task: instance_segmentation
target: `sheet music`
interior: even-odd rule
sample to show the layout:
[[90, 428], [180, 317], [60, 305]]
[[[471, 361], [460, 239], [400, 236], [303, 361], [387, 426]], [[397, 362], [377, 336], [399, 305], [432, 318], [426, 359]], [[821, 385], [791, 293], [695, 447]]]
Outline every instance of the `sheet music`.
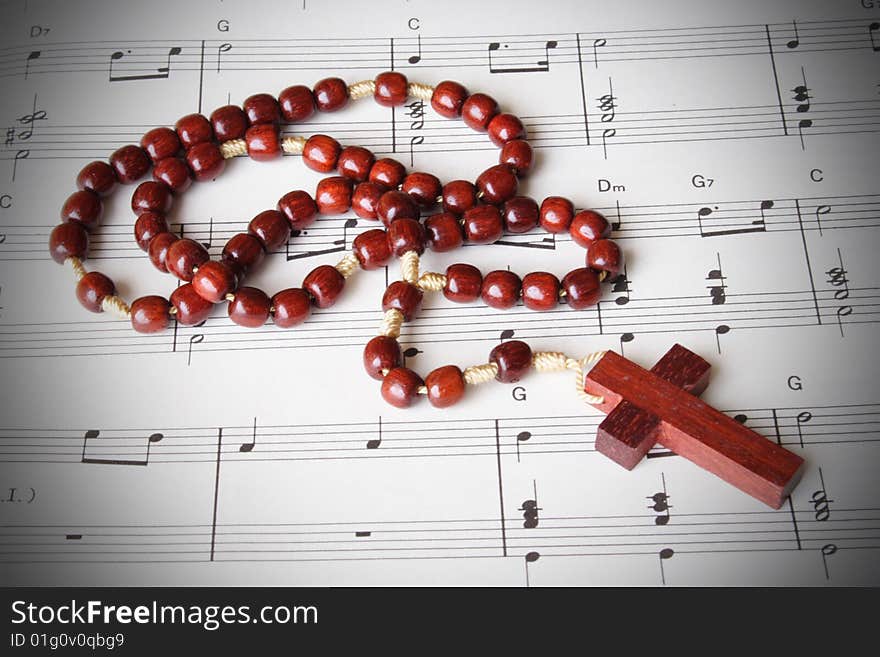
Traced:
[[[668, 3], [636, 6], [589, 2], [382, 3], [234, 1], [68, 4], [21, 0], [2, 3], [0, 201], [0, 571], [8, 584], [185, 584], [802, 585], [880, 584], [880, 495], [876, 475], [880, 451], [877, 327], [880, 317], [880, 194], [876, 185], [880, 121], [880, 10], [878, 3]], [[335, 75], [353, 83], [392, 68], [428, 85], [450, 78], [492, 96], [525, 123], [538, 164], [521, 188], [536, 199], [558, 194], [607, 214], [627, 255], [627, 269], [593, 310], [501, 311], [427, 295], [424, 310], [400, 336], [408, 364], [423, 374], [442, 364], [481, 364], [500, 339], [522, 338], [535, 349], [581, 354], [611, 348], [649, 368], [676, 341], [711, 361], [712, 381], [703, 399], [807, 459], [807, 471], [789, 502], [776, 512], [660, 447], [629, 473], [594, 450], [595, 430], [603, 416], [577, 399], [570, 373], [531, 374], [516, 386], [486, 383], [449, 410], [390, 408], [361, 366], [361, 350], [381, 322], [380, 295], [398, 268], [356, 275], [339, 304], [294, 329], [236, 327], [220, 305], [204, 325], [141, 336], [126, 322], [86, 312], [75, 300], [70, 274], [47, 257], [47, 237], [82, 165], [186, 114]], [[498, 157], [489, 139], [415, 101], [393, 111], [365, 101], [284, 129], [286, 135], [325, 133], [448, 179], [474, 178]], [[226, 240], [290, 189], [313, 190], [320, 176], [289, 156], [270, 164], [235, 159], [217, 182], [193, 185], [169, 215], [175, 232], [202, 241], [216, 257]], [[175, 280], [154, 270], [133, 241], [128, 186], [107, 202], [103, 227], [93, 238], [88, 266], [110, 275], [126, 298], [172, 292]], [[442, 272], [452, 262], [562, 274], [582, 264], [583, 252], [566, 237], [535, 231], [449, 254], [425, 254], [423, 268]], [[316, 264], [336, 263], [358, 233], [376, 226], [351, 214], [321, 220], [264, 262], [251, 284], [273, 292], [299, 282]]]

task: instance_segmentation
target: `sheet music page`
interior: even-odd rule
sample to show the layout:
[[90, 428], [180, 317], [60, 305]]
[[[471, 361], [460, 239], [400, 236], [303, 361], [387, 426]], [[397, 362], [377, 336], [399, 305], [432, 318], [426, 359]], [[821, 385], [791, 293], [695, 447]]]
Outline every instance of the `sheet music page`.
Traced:
[[[113, 3], [16, 0], [1, 3], [0, 298], [0, 575], [6, 584], [563, 585], [855, 585], [880, 583], [880, 411], [877, 338], [880, 304], [878, 153], [880, 122], [880, 8], [877, 2], [679, 2], [624, 4], [592, 2], [262, 1]], [[388, 406], [362, 367], [362, 348], [380, 327], [382, 291], [400, 275], [398, 266], [353, 276], [340, 302], [293, 329], [237, 327], [221, 303], [203, 325], [144, 336], [108, 314], [90, 314], [76, 301], [71, 273], [48, 258], [47, 238], [82, 166], [184, 115], [335, 75], [355, 83], [392, 68], [425, 85], [453, 78], [523, 119], [537, 162], [520, 189], [538, 200], [557, 194], [607, 215], [627, 256], [625, 274], [605, 286], [601, 304], [588, 310], [500, 311], [431, 294], [400, 336], [407, 364], [423, 374], [442, 364], [483, 364], [494, 345], [511, 338], [575, 356], [609, 348], [649, 368], [677, 341], [713, 365], [705, 401], [807, 460], [805, 475], [788, 502], [775, 511], [660, 446], [630, 472], [594, 451], [601, 414], [578, 398], [572, 373], [531, 373], [518, 384], [469, 387], [463, 402], [442, 411], [423, 402], [405, 411]], [[488, 138], [412, 99], [394, 111], [367, 100], [283, 129], [286, 136], [324, 133], [447, 180], [473, 179], [499, 157]], [[194, 184], [168, 214], [173, 232], [206, 243], [213, 258], [257, 214], [293, 188], [313, 192], [321, 177], [292, 155], [266, 164], [236, 157], [217, 181]], [[133, 240], [130, 185], [109, 198], [86, 265], [110, 276], [125, 299], [173, 292], [177, 279], [155, 270]], [[378, 225], [350, 214], [323, 218], [266, 259], [248, 283], [271, 293], [295, 285], [316, 265], [337, 263], [359, 233]], [[425, 252], [423, 270], [442, 272], [455, 261], [517, 272], [547, 270], [559, 276], [583, 264], [583, 251], [567, 236], [536, 231], [448, 254]]]

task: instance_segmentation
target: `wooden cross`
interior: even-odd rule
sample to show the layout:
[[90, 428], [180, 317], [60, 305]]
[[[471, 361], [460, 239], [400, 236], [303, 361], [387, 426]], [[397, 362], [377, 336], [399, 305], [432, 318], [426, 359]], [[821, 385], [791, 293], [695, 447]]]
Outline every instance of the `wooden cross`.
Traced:
[[697, 398], [707, 386], [710, 365], [705, 360], [676, 343], [649, 372], [614, 352], [608, 351], [585, 377], [585, 392], [603, 397], [603, 402], [593, 406], [609, 414], [598, 427], [596, 449], [627, 469], [632, 469], [657, 442], [772, 507], [779, 508], [802, 476], [804, 462], [802, 458], [768, 440]]

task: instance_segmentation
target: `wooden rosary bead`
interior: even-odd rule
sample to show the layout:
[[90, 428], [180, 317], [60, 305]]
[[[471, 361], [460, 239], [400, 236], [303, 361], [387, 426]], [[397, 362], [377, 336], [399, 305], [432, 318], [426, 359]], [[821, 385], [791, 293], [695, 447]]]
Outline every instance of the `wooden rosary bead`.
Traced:
[[187, 238], [182, 238], [176, 240], [168, 246], [164, 261], [167, 271], [181, 280], [190, 282], [193, 278], [195, 269], [200, 267], [210, 259], [208, 251], [200, 242]]
[[466, 88], [457, 82], [445, 80], [435, 86], [430, 102], [432, 107], [437, 113], [446, 118], [456, 118], [461, 116], [462, 112], [462, 107], [469, 94]]
[[521, 295], [524, 305], [531, 310], [542, 311], [550, 310], [556, 307], [559, 301], [560, 282], [556, 276], [547, 272], [532, 272], [527, 274], [522, 278], [521, 289]]
[[477, 190], [473, 183], [465, 180], [454, 180], [445, 184], [442, 189], [442, 204], [444, 211], [460, 215], [477, 205]]
[[263, 291], [253, 287], [241, 287], [235, 293], [233, 299], [229, 302], [227, 311], [230, 319], [238, 325], [249, 328], [257, 328], [265, 324], [270, 315], [271, 300]]
[[407, 194], [401, 191], [391, 190], [383, 194], [379, 199], [377, 206], [377, 215], [386, 227], [391, 225], [396, 219], [403, 218], [418, 220], [420, 216], [418, 207], [413, 199]]
[[402, 184], [402, 191], [410, 195], [420, 207], [425, 208], [431, 207], [437, 203], [437, 199], [441, 196], [442, 190], [442, 186], [440, 180], [435, 176], [431, 174], [422, 172], [413, 172], [406, 176]]
[[469, 96], [463, 103], [461, 115], [464, 123], [473, 129], [479, 132], [486, 132], [490, 121], [498, 114], [499, 110], [497, 102], [491, 97], [485, 94], [480, 93], [476, 93]]
[[574, 215], [569, 230], [572, 239], [579, 245], [585, 248], [597, 240], [609, 237], [611, 233], [611, 226], [604, 216], [594, 211], [588, 210], [583, 210]]
[[326, 308], [331, 306], [337, 301], [343, 290], [345, 284], [345, 280], [341, 273], [334, 267], [330, 265], [321, 265], [310, 272], [303, 281], [303, 288], [311, 295], [314, 305], [320, 308]]
[[393, 256], [386, 231], [381, 229], [371, 229], [360, 234], [353, 240], [352, 249], [361, 267], [365, 270], [373, 270], [386, 266]]
[[202, 297], [197, 293], [190, 282], [177, 287], [170, 296], [169, 301], [176, 310], [175, 318], [181, 326], [195, 326], [207, 320], [213, 308], [213, 304]]
[[385, 378], [383, 371], [388, 371], [401, 366], [403, 362], [402, 351], [397, 339], [389, 336], [380, 335], [371, 339], [366, 345], [363, 352], [363, 361], [364, 367], [369, 376], [377, 380], [381, 380]]
[[345, 212], [351, 207], [353, 184], [351, 180], [342, 176], [333, 176], [322, 179], [318, 184], [316, 189], [315, 200], [318, 210], [322, 214], [340, 214]]
[[342, 150], [341, 145], [334, 139], [326, 135], [321, 134], [311, 135], [304, 145], [302, 156], [303, 162], [311, 169], [323, 173], [328, 173], [334, 170], [337, 164], [338, 158]]
[[512, 170], [505, 165], [495, 165], [481, 173], [477, 179], [476, 185], [482, 193], [484, 201], [491, 204], [500, 204], [515, 196], [518, 188], [518, 180]]
[[311, 298], [307, 292], [301, 288], [288, 288], [277, 293], [272, 297], [273, 318], [274, 324], [282, 328], [288, 328], [300, 324], [308, 318], [311, 312]]
[[186, 149], [190, 149], [198, 144], [211, 142], [214, 136], [211, 124], [206, 117], [201, 114], [194, 113], [185, 116], [178, 120], [175, 125], [175, 129], [182, 145]]
[[93, 271], [84, 275], [77, 284], [76, 289], [76, 295], [81, 305], [91, 312], [98, 313], [103, 312], [102, 303], [104, 297], [115, 295], [115, 285], [111, 279], [105, 275], [99, 272]]
[[408, 95], [407, 90], [408, 81], [404, 75], [398, 72], [392, 71], [380, 73], [375, 79], [374, 99], [378, 104], [387, 107], [401, 106], [405, 103]]
[[482, 274], [477, 268], [469, 264], [457, 263], [448, 266], [445, 273], [446, 281], [443, 290], [443, 296], [453, 302], [464, 303], [476, 301], [481, 296], [482, 282]]
[[218, 303], [224, 300], [226, 296], [235, 290], [237, 283], [236, 277], [231, 267], [226, 263], [214, 260], [209, 260], [197, 268], [192, 280], [193, 288], [203, 298], [212, 303]]
[[488, 360], [497, 366], [496, 380], [505, 383], [514, 383], [519, 381], [530, 369], [532, 365], [532, 350], [526, 343], [518, 340], [511, 340], [499, 344], [491, 350]]
[[149, 244], [153, 237], [161, 233], [170, 232], [167, 223], [163, 215], [148, 211], [140, 214], [134, 224], [134, 236], [138, 245], [143, 251], [147, 251]]
[[88, 252], [89, 240], [88, 233], [82, 225], [76, 222], [66, 222], [56, 226], [50, 234], [49, 251], [53, 260], [62, 265], [69, 256], [84, 259]]
[[196, 181], [206, 181], [214, 179], [224, 170], [226, 162], [219, 149], [215, 144], [208, 142], [203, 142], [197, 144], [189, 149], [186, 154], [187, 163], [192, 171]]
[[562, 280], [562, 288], [565, 292], [565, 299], [569, 306], [575, 309], [583, 309], [595, 305], [599, 302], [601, 295], [600, 281], [596, 272], [591, 269], [585, 267], [575, 269], [566, 274]]
[[158, 161], [153, 168], [153, 179], [164, 184], [171, 189], [173, 193], [180, 194], [187, 190], [192, 184], [192, 178], [191, 171], [184, 161], [175, 157], [171, 157]]
[[539, 209], [537, 203], [532, 198], [521, 196], [517, 196], [505, 202], [503, 208], [504, 225], [508, 232], [516, 234], [528, 232], [538, 224], [539, 214]]
[[574, 216], [574, 207], [571, 201], [563, 197], [552, 196], [544, 199], [540, 207], [539, 220], [541, 227], [549, 233], [559, 233], [568, 231]]
[[136, 215], [146, 212], [151, 212], [165, 215], [170, 211], [173, 203], [172, 193], [168, 186], [161, 182], [149, 180], [140, 183], [133, 193], [131, 200], [131, 208]]
[[254, 217], [248, 225], [248, 231], [262, 242], [263, 248], [270, 253], [282, 248], [289, 241], [291, 234], [291, 227], [286, 216], [277, 210], [265, 210]]
[[154, 163], [167, 157], [175, 156], [181, 149], [181, 144], [176, 132], [166, 127], [157, 127], [146, 132], [140, 140], [140, 146], [144, 150]]
[[488, 136], [494, 145], [501, 147], [513, 140], [521, 140], [526, 138], [526, 130], [520, 119], [514, 115], [509, 113], [500, 113], [492, 118], [487, 127]]
[[340, 153], [337, 160], [337, 171], [341, 175], [359, 182], [365, 181], [368, 177], [375, 160], [373, 153], [365, 148], [354, 146], [350, 146], [344, 148]]
[[286, 88], [280, 93], [278, 99], [282, 115], [285, 121], [289, 123], [304, 120], [313, 115], [316, 109], [314, 97], [311, 90], [307, 87], [302, 85], [295, 85]]
[[436, 252], [445, 252], [453, 250], [462, 245], [463, 239], [461, 224], [456, 216], [447, 212], [429, 216], [424, 223], [427, 246]]
[[60, 215], [61, 221], [75, 221], [90, 231], [99, 225], [103, 214], [103, 203], [97, 194], [87, 190], [80, 190], [71, 194], [63, 204]]
[[227, 105], [214, 110], [210, 116], [210, 123], [215, 137], [218, 142], [225, 142], [231, 140], [244, 138], [246, 131], [249, 126], [247, 116], [243, 110], [236, 105]]
[[167, 328], [170, 321], [170, 305], [168, 300], [160, 296], [152, 295], [138, 298], [130, 306], [130, 321], [135, 331], [147, 334], [159, 332]]
[[257, 125], [268, 124], [278, 125], [281, 120], [281, 110], [278, 102], [272, 95], [265, 93], [260, 93], [248, 97], [244, 102], [242, 106], [245, 113], [251, 126]]
[[495, 270], [487, 274], [483, 279], [481, 291], [481, 296], [484, 303], [489, 306], [496, 309], [508, 309], [515, 306], [520, 296], [521, 286], [520, 278], [515, 274], [506, 270]]
[[499, 158], [499, 164], [505, 165], [511, 167], [519, 177], [525, 176], [531, 169], [533, 161], [533, 150], [531, 146], [527, 141], [520, 139], [514, 139], [504, 144], [501, 150]]
[[396, 309], [402, 313], [405, 321], [410, 321], [417, 315], [421, 308], [423, 299], [423, 290], [412, 284], [402, 280], [393, 282], [387, 287], [382, 299], [382, 307], [383, 311], [387, 311], [391, 309]]
[[420, 377], [412, 370], [402, 367], [397, 367], [390, 370], [382, 380], [381, 393], [386, 402], [398, 408], [408, 408], [418, 396], [418, 390], [424, 383]]
[[425, 251], [425, 235], [423, 226], [417, 220], [406, 218], [398, 218], [390, 223], [387, 233], [387, 240], [392, 252], [395, 257], [401, 257], [405, 252], [413, 251], [420, 255]]
[[117, 184], [117, 178], [113, 167], [105, 162], [101, 161], [93, 161], [82, 168], [78, 174], [76, 181], [77, 187], [81, 190], [89, 190], [101, 197], [105, 197], [109, 195], [114, 191]]
[[245, 135], [246, 146], [249, 157], [256, 161], [269, 161], [281, 157], [283, 153], [279, 126], [275, 123], [261, 123], [252, 126], [248, 129]]
[[239, 233], [232, 237], [223, 248], [220, 258], [231, 267], [238, 278], [242, 278], [263, 260], [265, 253], [261, 240], [255, 236], [248, 233]]
[[377, 183], [367, 181], [359, 183], [355, 187], [352, 196], [352, 209], [356, 215], [362, 218], [374, 220], [378, 219], [377, 212], [377, 208], [379, 199], [386, 190], [385, 187]]
[[617, 243], [609, 239], [600, 239], [590, 244], [587, 250], [586, 263], [588, 267], [598, 271], [606, 271], [612, 278], [616, 276], [623, 270], [624, 262], [624, 256]]
[[503, 221], [499, 209], [491, 205], [480, 205], [466, 211], [462, 216], [465, 239], [471, 244], [490, 244], [495, 242], [503, 236]]
[[[318, 212], [318, 206], [310, 194], [302, 190], [294, 190], [284, 195], [279, 201], [276, 208], [285, 216], [290, 226], [294, 230], [301, 230], [311, 225], [314, 221]], [[321, 186], [319, 182], [319, 191]]]
[[430, 372], [425, 379], [428, 400], [434, 407], [441, 408], [448, 407], [458, 402], [464, 395], [466, 384], [462, 371], [456, 365], [447, 365], [436, 369]]
[[110, 159], [110, 163], [114, 170], [115, 174], [117, 180], [125, 184], [129, 184], [138, 180], [149, 171], [151, 164], [150, 160], [146, 153], [139, 147], [134, 145], [127, 145], [118, 149], [111, 154]]
[[396, 188], [401, 185], [406, 175], [406, 170], [402, 163], [391, 158], [381, 158], [374, 163], [370, 171], [369, 177], [369, 181], [380, 184], [388, 188]]
[[151, 239], [148, 245], [147, 252], [152, 263], [160, 272], [167, 272], [166, 260], [169, 248], [180, 238], [170, 232], [165, 232], [158, 234]]
[[314, 85], [313, 92], [316, 106], [318, 110], [326, 112], [336, 111], [346, 106], [349, 100], [349, 93], [347, 85], [344, 80], [336, 77], [322, 79]]

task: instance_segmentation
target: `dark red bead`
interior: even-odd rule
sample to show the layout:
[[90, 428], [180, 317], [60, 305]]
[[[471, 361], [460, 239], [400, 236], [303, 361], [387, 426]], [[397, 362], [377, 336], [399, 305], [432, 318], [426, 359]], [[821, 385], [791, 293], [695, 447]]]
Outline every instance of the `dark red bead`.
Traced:
[[180, 194], [187, 190], [192, 184], [192, 178], [191, 171], [184, 161], [175, 157], [172, 157], [161, 160], [155, 164], [153, 171], [153, 179], [166, 185], [176, 194]]
[[442, 186], [439, 179], [434, 175], [422, 172], [414, 172], [406, 176], [402, 184], [402, 191], [412, 196], [419, 206], [423, 208], [428, 208], [436, 204], [442, 193]]
[[131, 207], [136, 216], [144, 212], [152, 212], [164, 215], [170, 211], [173, 203], [172, 193], [168, 186], [161, 182], [149, 180], [140, 183], [133, 193], [131, 200]]
[[363, 269], [371, 270], [383, 267], [389, 262], [392, 256], [391, 248], [388, 241], [388, 235], [384, 229], [372, 229], [359, 234], [353, 241], [352, 245], [353, 251]]
[[497, 270], [488, 273], [483, 279], [481, 294], [482, 299], [488, 306], [498, 309], [507, 309], [515, 306], [520, 295], [521, 282], [518, 276], [510, 271], [502, 270]]
[[401, 185], [406, 175], [406, 169], [400, 162], [391, 158], [381, 158], [375, 162], [370, 171], [369, 178], [371, 182], [378, 183], [388, 188], [396, 188]]
[[168, 325], [170, 321], [169, 311], [170, 307], [168, 300], [160, 296], [153, 295], [138, 298], [130, 306], [130, 319], [133, 329], [140, 333], [154, 333], [164, 330]]
[[477, 204], [477, 190], [473, 183], [465, 180], [453, 180], [445, 184], [442, 189], [442, 203], [444, 211], [460, 215]]
[[353, 185], [350, 179], [340, 176], [333, 176], [322, 179], [317, 185], [315, 199], [318, 210], [321, 214], [341, 214], [349, 210], [351, 206]]
[[116, 150], [110, 157], [110, 163], [114, 170], [117, 180], [125, 184], [129, 184], [138, 180], [142, 177], [149, 171], [151, 164], [150, 160], [146, 153], [139, 146], [131, 145], [126, 145]]
[[446, 281], [443, 291], [445, 297], [454, 302], [465, 303], [475, 301], [480, 297], [482, 286], [482, 275], [478, 268], [471, 265], [462, 263], [457, 263], [449, 266], [446, 270]]
[[554, 233], [559, 233], [567, 231], [571, 224], [574, 214], [574, 207], [571, 201], [565, 198], [556, 196], [552, 196], [544, 199], [540, 208], [539, 220], [540, 224], [547, 232]]
[[352, 208], [357, 216], [362, 218], [374, 220], [378, 218], [377, 213], [377, 209], [379, 198], [387, 191], [385, 187], [377, 183], [367, 181], [359, 183], [355, 186], [352, 197]]
[[314, 221], [318, 212], [318, 206], [310, 194], [302, 190], [294, 190], [284, 195], [277, 204], [277, 208], [286, 218], [293, 230], [301, 230], [311, 225]]
[[302, 287], [311, 295], [314, 305], [320, 308], [326, 308], [332, 306], [338, 299], [344, 288], [345, 280], [341, 273], [334, 267], [329, 265], [322, 265], [312, 270], [305, 278]]
[[257, 328], [265, 324], [270, 315], [271, 300], [262, 290], [252, 287], [240, 287], [234, 294], [234, 298], [229, 302], [227, 311], [230, 319], [238, 325], [249, 328]]
[[113, 192], [117, 184], [116, 174], [113, 167], [105, 162], [99, 161], [93, 161], [82, 168], [77, 177], [77, 187], [82, 190], [89, 190], [103, 197], [107, 196]]
[[250, 96], [243, 102], [243, 109], [251, 125], [271, 124], [278, 125], [281, 119], [281, 110], [278, 102], [272, 95], [265, 93], [261, 93]]
[[169, 248], [180, 238], [170, 232], [164, 232], [156, 235], [151, 239], [146, 250], [153, 265], [160, 271], [167, 272], [166, 260]]
[[287, 122], [293, 122], [305, 120], [314, 114], [315, 110], [315, 101], [311, 89], [302, 85], [295, 85], [284, 89], [280, 94], [278, 99], [283, 118]]
[[216, 178], [225, 169], [225, 161], [219, 149], [215, 144], [208, 142], [202, 142], [190, 148], [186, 154], [186, 159], [196, 181], [207, 181]]
[[407, 90], [407, 78], [399, 72], [390, 71], [381, 73], [375, 78], [374, 98], [377, 103], [386, 107], [400, 106], [405, 103], [408, 95]]
[[142, 250], [147, 251], [149, 244], [153, 237], [161, 233], [169, 232], [168, 226], [164, 216], [151, 212], [143, 212], [138, 217], [134, 225], [134, 236], [138, 245]]
[[93, 271], [85, 274], [76, 285], [76, 295], [81, 304], [88, 310], [95, 313], [103, 312], [102, 303], [104, 298], [115, 294], [115, 285], [111, 279], [105, 275], [99, 272]]
[[397, 218], [389, 224], [387, 237], [389, 245], [394, 256], [398, 257], [402, 256], [405, 252], [413, 251], [420, 255], [425, 251], [425, 235], [423, 226], [416, 220], [407, 218]]
[[504, 165], [495, 165], [481, 173], [477, 179], [476, 184], [483, 196], [484, 201], [491, 204], [500, 204], [515, 196], [518, 188], [518, 180], [512, 170]]
[[337, 170], [339, 174], [359, 182], [367, 180], [371, 169], [375, 161], [375, 158], [372, 152], [365, 148], [354, 146], [350, 146], [343, 149], [340, 153], [337, 160]]
[[461, 116], [463, 104], [469, 95], [467, 89], [457, 82], [445, 80], [436, 85], [430, 101], [432, 108], [439, 114], [447, 118], [456, 118]]
[[54, 228], [50, 235], [49, 246], [50, 255], [57, 263], [62, 264], [69, 257], [84, 259], [87, 255], [89, 243], [88, 233], [82, 225], [76, 222], [69, 222], [60, 224]]
[[201, 114], [195, 113], [184, 116], [174, 125], [182, 146], [187, 150], [198, 144], [210, 142], [214, 137], [211, 124], [206, 117]]
[[387, 287], [382, 299], [382, 307], [383, 311], [387, 311], [391, 309], [395, 309], [401, 312], [405, 321], [409, 321], [414, 318], [421, 308], [423, 299], [423, 290], [412, 284], [402, 280], [393, 282]]
[[232, 237], [223, 248], [221, 255], [221, 259], [231, 266], [233, 270], [240, 279], [255, 267], [263, 260], [265, 253], [261, 240], [255, 236], [248, 233], [239, 233]]
[[505, 227], [508, 232], [517, 234], [527, 232], [538, 225], [539, 209], [537, 203], [530, 197], [517, 196], [505, 202], [503, 208], [503, 214]]
[[198, 294], [211, 303], [218, 303], [235, 290], [237, 282], [234, 272], [228, 264], [220, 261], [209, 260], [199, 267], [192, 280], [193, 287]]
[[623, 270], [624, 262], [624, 256], [617, 243], [609, 239], [601, 239], [590, 244], [587, 250], [586, 263], [588, 267], [598, 271], [606, 271], [611, 277], [615, 277]]
[[344, 107], [349, 102], [349, 93], [347, 85], [344, 80], [334, 77], [324, 79], [315, 84], [313, 91], [316, 106], [318, 110], [326, 112], [336, 111]]
[[363, 361], [364, 367], [370, 377], [379, 380], [384, 379], [386, 372], [401, 366], [403, 362], [401, 347], [395, 338], [388, 336], [381, 335], [373, 338], [366, 344], [363, 353]]
[[181, 280], [189, 281], [193, 279], [195, 269], [199, 268], [210, 259], [207, 249], [200, 243], [187, 237], [174, 241], [168, 248], [164, 261], [167, 271]]
[[176, 310], [175, 318], [180, 325], [187, 326], [194, 326], [202, 323], [208, 318], [214, 305], [197, 294], [191, 283], [187, 283], [177, 287], [170, 296], [169, 301]]
[[407, 194], [400, 191], [393, 190], [384, 193], [380, 198], [377, 207], [377, 216], [386, 226], [390, 226], [393, 221], [400, 218], [419, 219], [420, 213], [415, 201]]
[[464, 234], [467, 241], [474, 244], [492, 244], [503, 236], [503, 223], [500, 211], [497, 207], [490, 205], [480, 205], [466, 211], [462, 217]]
[[274, 324], [282, 328], [288, 328], [301, 323], [307, 319], [311, 312], [311, 298], [307, 292], [301, 288], [288, 288], [277, 293], [272, 297], [273, 318]]
[[402, 367], [397, 367], [390, 370], [382, 380], [381, 393], [386, 402], [398, 408], [408, 408], [418, 396], [418, 390], [424, 383], [420, 377], [410, 369]]
[[337, 164], [338, 158], [342, 149], [341, 145], [334, 139], [326, 135], [318, 134], [311, 136], [304, 144], [302, 156], [304, 162], [309, 168], [322, 173], [327, 173], [333, 171]]
[[490, 121], [498, 114], [499, 110], [497, 102], [491, 97], [485, 94], [479, 93], [475, 93], [467, 98], [463, 103], [461, 115], [464, 122], [473, 129], [480, 132], [486, 132]]
[[560, 282], [556, 276], [547, 272], [531, 272], [523, 277], [521, 285], [521, 294], [524, 305], [531, 310], [542, 311], [550, 310], [557, 306], [559, 300]]
[[583, 309], [595, 305], [599, 302], [601, 295], [600, 281], [596, 272], [591, 269], [585, 267], [572, 270], [562, 279], [562, 288], [565, 292], [565, 300], [573, 309]]
[[528, 372], [532, 365], [532, 352], [529, 346], [524, 342], [516, 340], [502, 342], [491, 350], [488, 360], [497, 366], [496, 380], [506, 383], [516, 383]]
[[424, 223], [427, 246], [433, 250], [439, 252], [451, 251], [460, 246], [463, 242], [462, 228], [457, 217], [450, 213], [440, 213], [427, 218]]
[[611, 226], [604, 216], [594, 211], [588, 210], [584, 210], [575, 214], [569, 227], [569, 231], [572, 238], [576, 243], [585, 248], [597, 240], [609, 237], [611, 233]]
[[495, 145], [500, 147], [513, 140], [520, 140], [526, 138], [526, 133], [525, 128], [519, 118], [512, 114], [506, 113], [500, 113], [491, 119], [487, 127], [488, 136]]
[[181, 144], [176, 132], [166, 127], [157, 127], [144, 134], [140, 141], [140, 145], [153, 161], [156, 162], [167, 157], [175, 156], [181, 149]]
[[519, 177], [525, 176], [531, 169], [533, 161], [533, 150], [531, 146], [527, 141], [520, 139], [515, 139], [504, 144], [499, 155], [499, 163], [508, 166], [513, 169]]
[[282, 147], [281, 143], [280, 130], [277, 124], [271, 123], [262, 123], [251, 126], [247, 131], [245, 137], [247, 150], [249, 157], [256, 161], [268, 161], [276, 159], [282, 156]]
[[74, 221], [84, 226], [87, 230], [91, 230], [99, 225], [103, 214], [103, 203], [96, 193], [86, 190], [79, 190], [70, 195], [63, 204], [60, 215], [62, 221]]
[[462, 371], [457, 366], [448, 365], [436, 369], [430, 372], [425, 379], [428, 400], [434, 407], [443, 408], [453, 405], [463, 397], [466, 385]]
[[266, 251], [271, 252], [277, 251], [287, 243], [291, 234], [291, 227], [286, 216], [277, 210], [266, 210], [255, 216], [249, 224], [248, 231], [255, 236], [260, 239]]
[[221, 143], [226, 141], [244, 138], [248, 125], [248, 119], [244, 111], [236, 105], [226, 105], [215, 110], [210, 116], [210, 121], [216, 140]]

